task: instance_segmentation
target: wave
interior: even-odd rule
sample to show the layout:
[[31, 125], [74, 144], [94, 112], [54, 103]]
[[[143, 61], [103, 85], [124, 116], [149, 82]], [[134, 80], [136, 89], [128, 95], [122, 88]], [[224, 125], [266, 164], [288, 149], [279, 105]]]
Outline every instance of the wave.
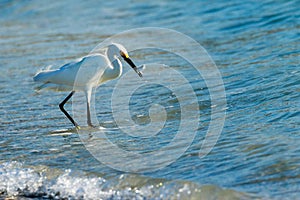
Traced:
[[182, 181], [150, 178], [134, 174], [125, 174], [110, 178], [104, 178], [100, 176], [73, 171], [69, 169], [63, 171], [42, 166], [28, 167], [21, 163], [13, 161], [0, 164], [0, 199], [10, 198], [34, 199], [36, 200], [41, 199], [207, 199], [250, 199], [254, 196], [248, 194], [228, 189], [224, 189], [213, 185], [201, 185], [186, 181]]

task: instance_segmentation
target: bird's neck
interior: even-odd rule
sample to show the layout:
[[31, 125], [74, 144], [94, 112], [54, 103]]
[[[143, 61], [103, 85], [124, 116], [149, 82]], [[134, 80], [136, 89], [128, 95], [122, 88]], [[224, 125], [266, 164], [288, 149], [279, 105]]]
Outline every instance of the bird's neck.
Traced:
[[121, 74], [122, 70], [122, 65], [120, 60], [118, 59], [116, 59], [111, 62], [112, 64], [112, 71], [117, 74], [118, 74], [118, 76]]
[[116, 78], [120, 76], [122, 72], [122, 66], [121, 61], [116, 57], [118, 56], [108, 56], [109, 60], [111, 64], [111, 67], [108, 67], [105, 72], [106, 76], [109, 80], [112, 79]]

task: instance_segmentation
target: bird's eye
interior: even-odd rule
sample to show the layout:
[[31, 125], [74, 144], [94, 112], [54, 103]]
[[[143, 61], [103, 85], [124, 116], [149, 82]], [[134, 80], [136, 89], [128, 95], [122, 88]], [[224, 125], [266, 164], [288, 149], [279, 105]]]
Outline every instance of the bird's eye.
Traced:
[[127, 53], [125, 53], [122, 51], [120, 51], [120, 55], [124, 58], [128, 58], [129, 57]]

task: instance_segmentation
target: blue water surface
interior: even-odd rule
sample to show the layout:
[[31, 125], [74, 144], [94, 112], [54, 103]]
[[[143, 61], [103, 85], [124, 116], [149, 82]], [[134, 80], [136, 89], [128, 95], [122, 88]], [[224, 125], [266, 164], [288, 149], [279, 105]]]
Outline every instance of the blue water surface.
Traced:
[[[0, 198], [15, 196], [26, 199], [59, 198], [69, 197], [76, 199], [201, 199], [297, 199], [300, 195], [300, 69], [299, 65], [300, 45], [300, 0], [284, 1], [250, 1], [171, 1], [167, 0], [146, 2], [137, 0], [125, 1], [81, 1], [77, 0], [55, 1], [34, 1], [0, 1], [0, 129]], [[102, 41], [120, 32], [140, 27], [162, 27], [176, 30], [194, 39], [204, 47], [215, 62], [223, 78], [227, 103], [225, 124], [217, 143], [208, 155], [200, 159], [198, 153], [210, 120], [211, 108], [209, 93], [203, 79], [193, 80], [194, 71], [187, 68], [186, 62], [170, 62], [174, 67], [183, 70], [186, 76], [190, 76], [198, 98], [201, 117], [199, 128], [192, 144], [180, 158], [168, 166], [157, 171], [139, 174], [126, 173], [112, 169], [95, 159], [82, 143], [76, 131], [59, 110], [58, 105], [68, 93], [47, 91], [39, 93], [35, 92], [36, 85], [32, 79], [36, 72], [51, 65], [55, 68], [87, 54]], [[169, 116], [163, 141], [154, 140], [158, 146], [163, 145], [174, 136], [174, 129], [178, 128], [180, 120], [180, 105], [170, 90], [157, 86], [135, 91], [144, 98], [143, 102], [151, 103], [158, 98], [167, 109]], [[110, 98], [114, 83], [107, 83], [97, 90], [96, 99], [97, 116], [101, 126], [112, 129], [116, 126], [112, 115]], [[133, 52], [132, 58], [140, 64], [153, 58], [155, 62], [171, 59], [172, 55], [152, 50]], [[144, 112], [145, 104], [140, 103], [139, 98], [133, 98], [133, 119], [138, 123], [145, 124], [149, 123], [148, 112]], [[128, 141], [126, 135], [116, 132], [107, 133], [108, 137], [125, 146]], [[146, 147], [147, 152], [154, 148], [149, 138], [130, 144], [132, 148]], [[143, 94], [143, 90], [149, 91], [153, 96]], [[71, 112], [71, 104], [65, 105]]]

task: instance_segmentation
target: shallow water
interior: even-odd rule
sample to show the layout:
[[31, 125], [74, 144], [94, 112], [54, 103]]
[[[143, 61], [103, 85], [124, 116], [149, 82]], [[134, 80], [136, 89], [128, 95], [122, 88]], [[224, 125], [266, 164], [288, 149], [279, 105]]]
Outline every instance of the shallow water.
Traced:
[[[200, 1], [177, 2], [173, 1], [152, 1], [148, 3], [140, 1], [91, 2], [87, 3], [80, 1], [0, 1], [0, 86], [1, 90], [0, 97], [0, 198], [14, 195], [24, 199], [58, 198], [115, 199], [248, 199], [256, 198], [271, 199], [297, 199], [300, 194], [300, 148], [299, 137], [300, 112], [299, 29], [300, 1], [229, 1], [208, 2]], [[97, 161], [83, 145], [82, 138], [71, 125], [59, 110], [58, 104], [68, 93], [47, 91], [38, 93], [33, 90], [37, 85], [31, 80], [36, 72], [50, 65], [59, 66], [85, 55], [106, 38], [122, 31], [146, 26], [153, 26], [170, 28], [188, 35], [198, 41], [210, 54], [221, 72], [226, 92], [227, 105], [225, 125], [216, 145], [208, 155], [200, 159], [198, 153], [208, 126], [212, 109], [208, 91], [203, 79], [193, 79], [194, 73], [183, 60], [173, 60], [173, 55], [155, 51], [140, 51], [132, 52], [132, 57], [136, 63], [142, 64], [146, 61], [160, 62], [169, 61], [168, 64], [182, 71], [189, 79], [198, 98], [201, 117], [200, 124], [192, 144], [179, 159], [161, 170], [138, 174], [127, 173], [115, 170]], [[146, 154], [164, 145], [173, 138], [180, 122], [180, 104], [171, 91], [156, 85], [142, 87], [131, 100], [133, 120], [138, 124], [149, 124], [148, 110], [150, 102], [161, 103], [168, 113], [168, 120], [163, 131], [158, 137], [134, 140], [116, 129], [116, 124], [112, 115], [110, 97], [116, 81], [112, 81], [98, 88], [95, 97], [95, 107], [100, 125], [106, 128], [106, 137], [115, 142], [122, 148]], [[71, 104], [66, 104], [67, 109], [71, 111]], [[177, 150], [170, 148], [170, 155]]]

